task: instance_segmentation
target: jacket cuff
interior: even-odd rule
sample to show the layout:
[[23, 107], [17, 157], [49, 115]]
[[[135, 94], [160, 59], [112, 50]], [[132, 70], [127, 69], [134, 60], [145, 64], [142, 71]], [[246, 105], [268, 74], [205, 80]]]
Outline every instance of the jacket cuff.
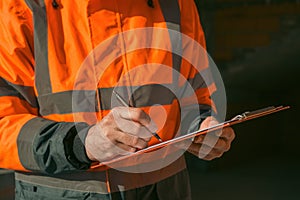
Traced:
[[84, 123], [76, 123], [70, 130], [67, 136], [64, 141], [64, 145], [66, 150], [68, 162], [69, 161], [76, 169], [81, 170], [88, 169], [92, 163], [89, 159], [86, 154], [85, 146], [84, 145], [87, 134], [90, 127], [88, 124]]
[[78, 131], [78, 127], [76, 124], [77, 133], [74, 139], [73, 144], [73, 150], [74, 154], [78, 161], [84, 164], [86, 164], [90, 165], [92, 161], [89, 159], [86, 153], [85, 144], [85, 140], [89, 130], [91, 127], [92, 126], [85, 127]]

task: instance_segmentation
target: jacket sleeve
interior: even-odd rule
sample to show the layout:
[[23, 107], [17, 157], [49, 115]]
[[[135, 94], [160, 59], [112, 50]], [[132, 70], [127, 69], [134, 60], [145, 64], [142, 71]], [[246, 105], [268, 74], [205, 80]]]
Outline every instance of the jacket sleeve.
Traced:
[[[212, 115], [216, 115], [217, 111], [213, 101], [211, 97], [216, 90], [215, 83], [209, 67], [209, 61], [208, 54], [206, 51], [206, 45], [204, 33], [200, 22], [200, 18], [194, 0], [179, 0], [180, 7], [181, 11], [181, 29], [182, 33], [201, 45], [202, 51], [197, 53], [198, 59], [201, 59], [201, 65], [197, 68], [189, 63], [183, 59], [182, 61], [181, 74], [187, 78], [188, 82], [193, 89], [196, 97], [196, 101], [191, 99], [195, 98], [188, 94], [184, 94], [183, 101], [186, 107], [184, 112], [186, 113], [182, 123], [182, 132], [190, 132], [199, 129], [201, 122], [207, 117]], [[194, 52], [187, 52], [193, 56]], [[186, 91], [184, 85], [182, 86], [184, 92]], [[196, 105], [198, 109], [194, 109]]]
[[85, 153], [85, 149], [81, 139], [84, 139], [89, 128], [88, 124], [80, 123], [76, 124], [68, 122], [57, 122], [44, 119], [39, 116], [38, 105], [35, 94], [34, 87], [34, 59], [33, 30], [32, 13], [23, 1], [11, 0], [10, 1], [0, 2], [0, 102], [0, 168], [4, 168], [23, 171], [35, 171], [53, 174], [73, 170], [89, 168], [90, 162]]

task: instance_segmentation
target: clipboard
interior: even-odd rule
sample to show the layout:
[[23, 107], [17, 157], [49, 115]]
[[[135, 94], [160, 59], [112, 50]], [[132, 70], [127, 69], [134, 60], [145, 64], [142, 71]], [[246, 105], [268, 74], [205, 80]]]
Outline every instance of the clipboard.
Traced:
[[237, 124], [254, 119], [269, 115], [281, 111], [286, 110], [290, 108], [290, 106], [271, 106], [265, 108], [249, 112], [249, 111], [245, 112], [241, 114], [237, 115], [231, 119], [213, 126], [183, 135], [151, 146], [133, 153], [115, 158], [111, 160], [99, 163], [96, 167], [102, 166], [106, 166], [111, 165], [115, 163], [123, 161], [132, 157], [139, 156], [143, 154], [148, 153], [167, 146], [181, 142], [185, 140], [192, 139], [197, 136], [204, 134], [205, 134], [210, 131], [214, 131], [217, 130]]

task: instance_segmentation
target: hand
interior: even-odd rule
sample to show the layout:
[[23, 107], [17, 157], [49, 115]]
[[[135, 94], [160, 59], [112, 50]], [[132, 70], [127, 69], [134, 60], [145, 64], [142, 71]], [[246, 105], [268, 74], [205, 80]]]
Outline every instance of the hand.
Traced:
[[[230, 127], [226, 127], [221, 130], [213, 131], [206, 134], [195, 137], [193, 143], [189, 146], [188, 151], [191, 153], [204, 160], [212, 160], [220, 157], [226, 152], [230, 149], [231, 144], [235, 137], [235, 135], [234, 130]], [[212, 117], [207, 117], [202, 123], [200, 127], [200, 129], [208, 128], [209, 127], [215, 125], [219, 123], [216, 119]]]
[[113, 109], [112, 108], [111, 112], [98, 123], [89, 129], [85, 142], [86, 151], [88, 156], [90, 160], [103, 162], [113, 158], [119, 155], [124, 155], [135, 152], [138, 149], [142, 149], [147, 147], [148, 143], [152, 136], [152, 134], [144, 127], [147, 126], [151, 131], [156, 132], [156, 126], [147, 114], [142, 110], [138, 108], [117, 107]]

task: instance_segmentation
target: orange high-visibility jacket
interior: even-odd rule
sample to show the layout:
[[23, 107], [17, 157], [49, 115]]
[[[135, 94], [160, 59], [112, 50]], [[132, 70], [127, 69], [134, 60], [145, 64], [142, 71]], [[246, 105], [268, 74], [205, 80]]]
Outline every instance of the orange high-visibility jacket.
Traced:
[[[121, 33], [132, 30], [149, 27], [175, 29], [190, 37], [205, 47], [204, 35], [199, 21], [199, 17], [193, 0], [180, 0], [176, 1], [154, 0], [152, 5], [148, 5], [146, 0], [108, 1], [98, 0], [65, 1], [39, 0], [9, 0], [0, 2], [0, 155], [0, 167], [14, 170], [27, 172], [55, 174], [81, 169], [88, 169], [91, 164], [85, 154], [84, 145], [78, 141], [85, 135], [94, 121], [85, 120], [89, 113], [96, 111], [97, 122], [101, 120], [112, 108], [111, 101], [112, 91], [115, 87], [140, 86], [132, 95], [133, 106], [139, 107], [147, 112], [152, 105], [158, 104], [162, 105], [166, 112], [166, 120], [168, 121], [158, 133], [164, 141], [174, 137], [179, 126], [180, 120], [180, 108], [176, 98], [167, 90], [146, 77], [157, 77], [159, 73], [146, 66], [142, 75], [139, 71], [132, 74], [130, 85], [126, 82], [118, 83], [125, 74], [147, 63], [159, 63], [176, 70], [191, 84], [197, 94], [198, 104], [208, 109], [212, 104], [208, 87], [214, 88], [213, 81], [208, 85], [203, 83], [196, 69], [184, 59], [180, 59], [171, 52], [157, 49], [143, 48], [127, 52]], [[118, 56], [106, 67], [97, 84], [95, 100], [96, 110], [89, 110], [86, 106], [74, 108], [72, 104], [74, 96], [83, 96], [91, 90], [90, 88], [73, 89], [77, 82], [78, 74], [86, 58], [91, 56], [91, 51], [118, 33], [117, 39], [106, 45], [114, 50]], [[164, 84], [174, 83], [173, 75], [157, 78]], [[129, 41], [133, 44], [144, 39], [129, 35]], [[160, 38], [159, 44], [165, 42], [166, 38]], [[150, 145], [157, 141], [153, 138]], [[77, 123], [76, 128], [73, 121]]]

